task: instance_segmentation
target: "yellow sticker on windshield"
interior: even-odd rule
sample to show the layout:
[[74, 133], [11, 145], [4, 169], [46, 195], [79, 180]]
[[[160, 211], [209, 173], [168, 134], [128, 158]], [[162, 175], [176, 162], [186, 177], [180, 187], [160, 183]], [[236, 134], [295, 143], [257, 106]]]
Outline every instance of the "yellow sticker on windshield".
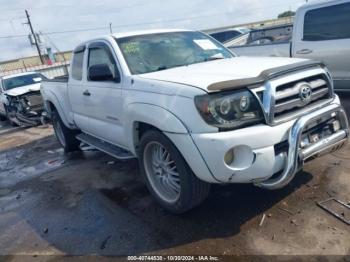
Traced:
[[139, 52], [140, 51], [139, 44], [140, 43], [134, 42], [130, 42], [122, 44], [122, 48], [125, 53], [128, 54], [135, 54]]

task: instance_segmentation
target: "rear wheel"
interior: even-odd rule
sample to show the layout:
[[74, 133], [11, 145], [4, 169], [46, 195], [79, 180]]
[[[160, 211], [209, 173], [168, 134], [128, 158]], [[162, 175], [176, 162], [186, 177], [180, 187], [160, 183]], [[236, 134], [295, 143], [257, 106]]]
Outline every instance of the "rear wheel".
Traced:
[[157, 130], [149, 130], [141, 137], [139, 159], [141, 172], [151, 193], [159, 204], [164, 208], [173, 213], [182, 213], [198, 205], [206, 199], [210, 190], [210, 184], [199, 180], [194, 174], [178, 150], [166, 136]]
[[79, 150], [80, 141], [76, 139], [76, 135], [80, 132], [67, 128], [61, 119], [57, 111], [55, 109], [52, 113], [52, 122], [56, 137], [61, 145], [64, 149], [65, 152], [70, 152]]
[[18, 126], [17, 122], [16, 122], [12, 119], [16, 119], [16, 112], [11, 110], [11, 107], [5, 107], [6, 117], [8, 120], [11, 126], [15, 127]]

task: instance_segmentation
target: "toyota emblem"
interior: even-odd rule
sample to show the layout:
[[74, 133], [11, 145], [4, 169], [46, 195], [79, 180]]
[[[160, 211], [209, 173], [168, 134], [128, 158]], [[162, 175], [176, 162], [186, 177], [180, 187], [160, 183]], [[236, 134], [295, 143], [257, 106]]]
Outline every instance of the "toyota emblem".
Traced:
[[309, 103], [311, 99], [312, 93], [312, 88], [309, 84], [305, 83], [301, 83], [303, 84], [300, 84], [299, 93], [300, 99], [305, 103]]

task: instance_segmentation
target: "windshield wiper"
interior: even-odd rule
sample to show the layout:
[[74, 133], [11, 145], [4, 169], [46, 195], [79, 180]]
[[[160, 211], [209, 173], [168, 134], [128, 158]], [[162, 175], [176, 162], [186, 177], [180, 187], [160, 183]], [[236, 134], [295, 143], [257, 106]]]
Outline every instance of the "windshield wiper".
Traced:
[[205, 57], [204, 62], [216, 60], [226, 59], [223, 57], [211, 56], [213, 57], [206, 58]]
[[160, 71], [169, 69], [177, 67], [185, 66], [189, 66], [186, 64], [182, 64], [178, 65], [164, 66], [159, 66], [156, 71]]
[[159, 67], [158, 67], [156, 71], [160, 71], [168, 69], [168, 67], [166, 66], [161, 66]]

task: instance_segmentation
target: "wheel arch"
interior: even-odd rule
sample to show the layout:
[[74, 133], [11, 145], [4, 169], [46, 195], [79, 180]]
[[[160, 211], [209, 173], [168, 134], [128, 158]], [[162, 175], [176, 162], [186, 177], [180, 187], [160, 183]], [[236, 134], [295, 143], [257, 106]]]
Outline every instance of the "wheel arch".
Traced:
[[57, 112], [65, 125], [68, 127], [70, 126], [62, 108], [58, 101], [54, 101], [53, 99], [48, 99], [44, 101], [44, 107], [47, 112], [50, 119], [52, 117], [52, 113], [53, 111], [57, 111]]
[[[131, 151], [136, 155], [138, 151], [138, 147], [141, 137], [143, 133], [150, 129], [155, 129], [160, 131], [164, 133], [170, 133], [187, 134], [188, 130], [184, 123], [174, 114], [168, 110], [162, 107], [156, 105], [140, 103], [134, 103], [129, 105], [125, 114], [127, 116], [125, 128], [126, 136], [124, 136], [128, 138], [128, 145]], [[132, 134], [131, 136], [127, 134]]]

